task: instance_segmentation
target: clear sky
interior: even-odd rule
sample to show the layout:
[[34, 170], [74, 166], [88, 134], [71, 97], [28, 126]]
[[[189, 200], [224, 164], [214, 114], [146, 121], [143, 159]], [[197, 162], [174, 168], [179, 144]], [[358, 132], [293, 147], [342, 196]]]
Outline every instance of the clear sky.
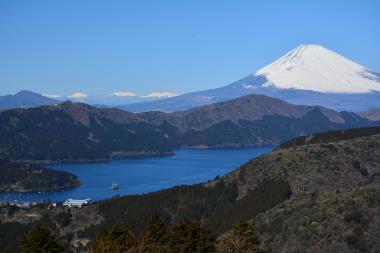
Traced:
[[193, 1], [179, 0], [125, 1], [67, 0], [63, 1], [45, 0], [0, 0], [0, 95], [14, 93], [23, 89], [44, 93], [65, 95], [75, 92], [82, 92], [90, 94], [106, 94], [121, 91], [145, 94], [155, 91], [167, 91], [177, 93], [220, 87], [254, 72], [302, 43], [318, 43], [380, 73], [380, 1], [351, 0], [333, 1], [295, 1], [239, 1], [205, 0]]

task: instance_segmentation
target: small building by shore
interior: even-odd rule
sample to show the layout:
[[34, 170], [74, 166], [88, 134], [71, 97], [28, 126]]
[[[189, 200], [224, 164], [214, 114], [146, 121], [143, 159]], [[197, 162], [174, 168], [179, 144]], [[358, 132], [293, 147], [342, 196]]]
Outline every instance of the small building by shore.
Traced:
[[84, 200], [78, 199], [67, 199], [64, 203], [63, 201], [63, 206], [74, 207], [80, 207], [78, 208], [82, 207], [82, 206], [90, 203], [90, 199], [88, 198], [86, 199], [82, 199]]

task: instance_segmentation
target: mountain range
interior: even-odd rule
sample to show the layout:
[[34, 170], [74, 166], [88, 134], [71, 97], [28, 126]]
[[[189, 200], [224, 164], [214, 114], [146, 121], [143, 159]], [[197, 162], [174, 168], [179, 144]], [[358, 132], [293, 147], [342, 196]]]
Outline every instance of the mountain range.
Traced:
[[281, 99], [293, 104], [304, 105], [317, 105], [340, 111], [350, 111], [357, 112], [380, 108], [380, 74], [354, 62], [320, 45], [311, 44], [305, 45], [303, 44], [292, 50], [272, 63], [245, 77], [224, 87], [176, 95], [168, 92], [154, 93], [142, 96], [129, 92], [117, 92], [106, 95], [90, 95], [82, 93], [74, 93], [68, 96], [47, 95], [43, 96], [30, 91], [22, 91], [14, 95], [0, 96], [0, 109], [21, 108], [50, 104], [59, 101], [70, 100], [74, 102], [81, 102], [103, 107], [116, 107], [134, 112], [157, 111], [171, 112], [190, 109], [195, 107], [229, 100], [250, 94], [261, 94]]
[[109, 159], [113, 157], [130, 156], [163, 155], [171, 154], [176, 148], [185, 147], [240, 147], [274, 145], [294, 137], [324, 131], [378, 125], [379, 121], [372, 121], [350, 112], [339, 112], [319, 106], [307, 106], [293, 105], [281, 100], [261, 95], [248, 95], [233, 100], [200, 107], [184, 111], [169, 113], [159, 112], [131, 113], [120, 109], [104, 108], [97, 108], [86, 104], [68, 102], [26, 109], [13, 109], [0, 112], [0, 160], [15, 161], [76, 161]]
[[109, 107], [116, 106], [122, 104], [136, 103], [139, 102], [156, 101], [174, 96], [175, 94], [167, 92], [154, 92], [147, 95], [141, 96], [134, 93], [126, 92], [116, 92], [112, 94], [100, 95], [90, 95], [83, 93], [77, 92], [70, 95], [65, 96], [46, 94], [41, 94], [31, 91], [24, 90], [12, 95], [8, 95], [0, 96], [0, 110], [16, 108], [26, 108], [39, 106], [68, 101], [78, 102], [90, 104], [100, 107]]
[[300, 45], [275, 61], [252, 74], [228, 85], [220, 88], [188, 93], [163, 100], [125, 105], [119, 107], [127, 110], [139, 112], [144, 111], [174, 111], [183, 110], [199, 106], [228, 100], [249, 94], [262, 94], [281, 99], [294, 104], [311, 105], [318, 105], [341, 111], [353, 111], [357, 112], [380, 107], [380, 74], [356, 63], [320, 45], [310, 44], [312, 45]]
[[50, 98], [47, 97], [34, 92], [24, 90], [19, 92], [14, 95], [10, 95], [0, 96], [0, 110], [15, 108], [26, 108], [57, 103], [58, 101], [54, 99]]

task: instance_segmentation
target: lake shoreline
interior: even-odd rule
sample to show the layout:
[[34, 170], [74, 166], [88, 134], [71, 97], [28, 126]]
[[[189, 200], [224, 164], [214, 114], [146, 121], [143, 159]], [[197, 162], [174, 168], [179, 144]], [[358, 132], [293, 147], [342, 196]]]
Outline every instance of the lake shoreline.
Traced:
[[[33, 192], [0, 193], [0, 200], [17, 201], [40, 201], [48, 199], [55, 202], [60, 201], [64, 201], [69, 198], [78, 199], [84, 199], [89, 198], [93, 201], [108, 199], [116, 195], [122, 196], [129, 195], [139, 195], [164, 189], [180, 185], [189, 185], [206, 182], [213, 179], [218, 176], [222, 176], [243, 164], [256, 157], [270, 152], [274, 147], [272, 146], [267, 147], [234, 149], [189, 149], [183, 148], [175, 151], [175, 155], [162, 157], [151, 157], [144, 159], [117, 158], [101, 163], [54, 163], [46, 167], [59, 171], [64, 171], [76, 175], [82, 184], [78, 187], [54, 192], [43, 192], [40, 194]], [[114, 183], [119, 184], [120, 188], [114, 192], [111, 186]]]
[[205, 145], [187, 146], [183, 146], [177, 149], [169, 151], [115, 151], [111, 153], [110, 157], [105, 158], [85, 159], [73, 159], [51, 160], [12, 160], [11, 163], [27, 163], [39, 165], [67, 164], [95, 163], [108, 163], [114, 160], [125, 159], [140, 159], [149, 158], [162, 157], [175, 156], [179, 150], [228, 150], [226, 149], [234, 150], [256, 148], [266, 148], [271, 147], [273, 148], [277, 146], [277, 144], [272, 145], [225, 145], [209, 146]]
[[37, 193], [41, 192], [46, 193], [57, 192], [64, 191], [79, 187], [81, 186], [81, 183], [79, 182], [68, 186], [66, 186], [54, 188], [47, 188], [36, 190], [23, 189], [17, 190], [18, 189], [12, 190], [14, 189], [4, 190], [0, 189], [0, 193]]
[[176, 155], [174, 151], [162, 152], [150, 151], [138, 152], [132, 151], [134, 152], [128, 152], [112, 154], [109, 158], [84, 159], [73, 159], [51, 160], [14, 160], [10, 162], [13, 163], [26, 163], [40, 165], [66, 164], [71, 164], [92, 163], [108, 163], [114, 161], [112, 160], [125, 159], [136, 159], [140, 158], [159, 157], [164, 157]]

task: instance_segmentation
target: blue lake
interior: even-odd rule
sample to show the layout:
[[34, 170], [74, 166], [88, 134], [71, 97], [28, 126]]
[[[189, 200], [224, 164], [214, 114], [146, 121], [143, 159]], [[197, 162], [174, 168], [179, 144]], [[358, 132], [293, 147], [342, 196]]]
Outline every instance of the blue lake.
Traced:
[[[236, 149], [186, 149], [178, 150], [174, 156], [133, 159], [122, 159], [116, 160], [106, 163], [87, 163], [65, 164], [55, 164], [47, 167], [70, 172], [78, 176], [82, 184], [80, 187], [59, 192], [40, 193], [0, 193], [0, 200], [40, 200], [49, 199], [52, 201], [62, 201], [69, 198], [80, 199], [89, 198], [92, 200], [99, 200], [109, 198], [115, 195], [122, 195], [141, 194], [175, 186], [175, 185], [200, 183], [228, 173], [240, 165], [255, 157], [271, 151], [274, 147], [262, 147], [258, 148]], [[118, 190], [111, 190], [112, 183], [118, 183], [120, 187]]]

